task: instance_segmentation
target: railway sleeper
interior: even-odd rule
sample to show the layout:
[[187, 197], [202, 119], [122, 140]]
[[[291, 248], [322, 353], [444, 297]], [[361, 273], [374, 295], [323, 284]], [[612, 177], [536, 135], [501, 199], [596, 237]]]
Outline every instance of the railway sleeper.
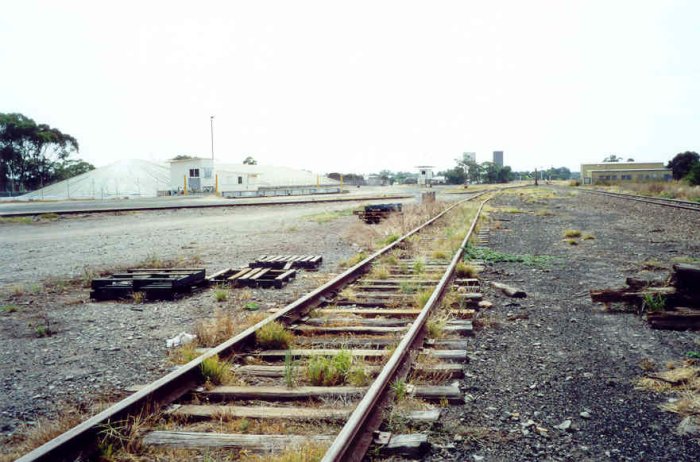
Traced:
[[[146, 446], [189, 449], [234, 449], [243, 450], [254, 453], [270, 453], [279, 452], [310, 444], [321, 444], [333, 442], [334, 435], [272, 435], [264, 434], [258, 435], [199, 432], [153, 431], [145, 435], [142, 443]], [[386, 444], [379, 448], [378, 455], [386, 457], [399, 457], [416, 458], [427, 452], [430, 448], [426, 434], [408, 434], [406, 435], [391, 435]]]

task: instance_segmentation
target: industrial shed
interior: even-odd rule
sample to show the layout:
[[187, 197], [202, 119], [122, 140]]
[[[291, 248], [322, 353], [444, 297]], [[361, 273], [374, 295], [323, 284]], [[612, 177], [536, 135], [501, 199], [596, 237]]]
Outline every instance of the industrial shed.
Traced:
[[140, 160], [123, 160], [32, 192], [19, 197], [18, 199], [35, 200], [98, 199], [152, 197], [167, 195], [202, 194], [219, 194], [226, 197], [247, 197], [334, 193], [340, 192], [340, 182], [308, 171], [285, 167], [237, 164], [216, 163], [210, 159], [200, 158], [172, 159], [163, 164]]
[[672, 180], [672, 173], [671, 169], [665, 168], [663, 162], [651, 162], [647, 163], [630, 162], [618, 163], [581, 164], [581, 177], [584, 184], [594, 184], [604, 182], [608, 183], [623, 182], [667, 181]]
[[218, 190], [224, 197], [270, 196], [327, 193], [340, 193], [340, 182], [323, 175], [316, 174], [309, 171], [285, 167], [239, 164], [216, 164], [216, 171], [218, 178]]

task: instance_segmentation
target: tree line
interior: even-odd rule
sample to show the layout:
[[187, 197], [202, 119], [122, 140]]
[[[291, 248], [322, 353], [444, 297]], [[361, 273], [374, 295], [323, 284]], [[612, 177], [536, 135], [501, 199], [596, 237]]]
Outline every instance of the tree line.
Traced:
[[79, 152], [79, 143], [74, 137], [46, 124], [37, 124], [34, 120], [19, 113], [0, 113], [0, 192], [14, 192], [31, 191], [55, 182], [69, 178], [94, 169], [93, 165], [80, 159], [71, 159], [71, 155]]
[[515, 178], [510, 166], [500, 166], [492, 162], [483, 162], [480, 164], [472, 160], [466, 154], [460, 159], [454, 159], [457, 165], [451, 169], [438, 173], [446, 177], [446, 183], [453, 184], [478, 183], [503, 183], [511, 181]]

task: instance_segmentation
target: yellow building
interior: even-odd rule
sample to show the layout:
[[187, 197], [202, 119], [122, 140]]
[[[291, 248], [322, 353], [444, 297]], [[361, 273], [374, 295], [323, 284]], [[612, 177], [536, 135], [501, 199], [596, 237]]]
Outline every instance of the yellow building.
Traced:
[[671, 169], [665, 168], [663, 162], [607, 162], [609, 163], [587, 164], [581, 164], [581, 177], [584, 184], [627, 182], [662, 181], [669, 181], [673, 178]]

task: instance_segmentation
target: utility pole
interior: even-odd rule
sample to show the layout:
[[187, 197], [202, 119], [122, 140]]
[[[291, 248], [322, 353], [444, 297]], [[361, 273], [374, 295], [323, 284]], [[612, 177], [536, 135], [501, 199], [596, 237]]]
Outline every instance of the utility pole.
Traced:
[[214, 115], [211, 115], [210, 118], [211, 141], [211, 154], [212, 162], [214, 159], [214, 144], [213, 125]]

